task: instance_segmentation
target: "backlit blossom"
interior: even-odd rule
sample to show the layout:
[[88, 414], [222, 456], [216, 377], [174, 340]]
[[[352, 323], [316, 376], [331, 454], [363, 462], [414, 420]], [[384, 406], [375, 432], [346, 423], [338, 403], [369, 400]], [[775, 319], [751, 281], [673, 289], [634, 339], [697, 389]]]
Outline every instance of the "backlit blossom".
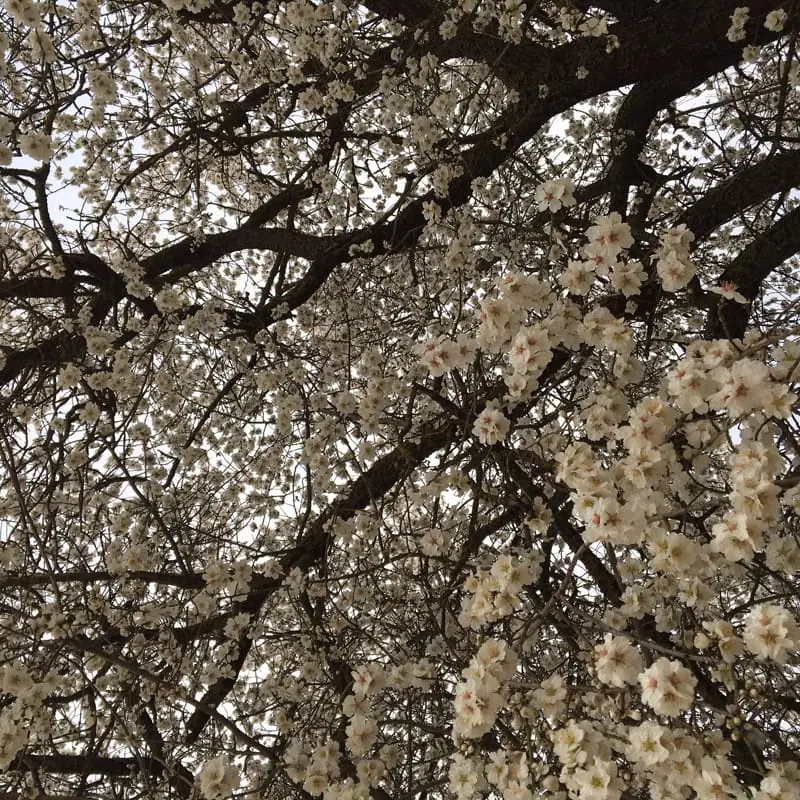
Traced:
[[207, 800], [226, 800], [240, 784], [239, 770], [222, 756], [218, 756], [206, 762], [197, 777], [197, 783], [201, 796]]
[[746, 37], [745, 26], [749, 18], [749, 7], [737, 7], [734, 11], [730, 18], [731, 24], [726, 34], [726, 38], [731, 42], [740, 41]]
[[711, 407], [724, 410], [733, 418], [763, 407], [769, 382], [768, 371], [763, 363], [750, 359], [744, 358], [739, 360], [729, 368], [720, 367], [711, 376], [720, 383], [720, 389], [708, 398]]
[[703, 627], [713, 636], [719, 649], [722, 658], [728, 663], [733, 663], [742, 653], [744, 649], [742, 641], [736, 634], [732, 625], [728, 622], [724, 620], [714, 620], [712, 621], [703, 623]]
[[569, 179], [556, 179], [546, 181], [537, 187], [535, 193], [535, 198], [538, 204], [538, 210], [543, 211], [548, 210], [552, 212], [556, 212], [562, 208], [574, 205], [576, 201], [573, 193], [575, 186]]
[[800, 628], [788, 610], [774, 604], [764, 603], [753, 608], [745, 619], [743, 638], [747, 649], [762, 659], [771, 659], [780, 663], [786, 661], [788, 654], [800, 647]]
[[741, 304], [746, 304], [748, 301], [742, 294], [737, 291], [737, 285], [732, 282], [723, 282], [716, 286], [710, 287], [709, 291], [721, 295], [725, 300], [737, 302]]
[[52, 137], [42, 132], [32, 132], [19, 135], [19, 142], [20, 151], [24, 154], [37, 161], [48, 161], [52, 158], [53, 152], [53, 144]]
[[595, 219], [595, 224], [587, 229], [586, 235], [589, 240], [588, 252], [592, 253], [600, 250], [610, 257], [618, 255], [622, 250], [630, 248], [633, 242], [629, 223], [622, 222], [622, 218], [616, 211], [606, 216], [602, 216]]
[[595, 281], [596, 275], [594, 266], [591, 262], [575, 260], [571, 260], [565, 270], [559, 277], [559, 283], [572, 294], [580, 295], [584, 295], [588, 293]]
[[675, 251], [670, 250], [659, 258], [657, 262], [657, 272], [661, 280], [664, 291], [675, 292], [687, 286], [695, 272], [694, 265], [687, 259], [681, 259]]
[[765, 28], [773, 32], [779, 32], [783, 30], [788, 18], [787, 12], [782, 8], [778, 8], [768, 13], [765, 20], [764, 25]]
[[612, 761], [596, 758], [585, 767], [581, 767], [575, 770], [573, 779], [578, 793], [579, 800], [618, 800], [621, 796], [621, 784], [616, 780], [617, 772], [617, 765]]
[[648, 767], [652, 767], [667, 760], [670, 756], [670, 752], [661, 739], [666, 737], [667, 729], [651, 720], [630, 728], [628, 733], [630, 745], [629, 752], [632, 759]]
[[594, 649], [596, 658], [595, 663], [598, 679], [605, 684], [621, 688], [628, 684], [632, 684], [636, 682], [643, 667], [642, 656], [626, 637], [616, 637], [607, 632], [602, 643], [595, 646]]
[[472, 431], [482, 444], [491, 445], [495, 444], [504, 439], [508, 433], [510, 426], [510, 421], [499, 409], [491, 407], [487, 407], [478, 415], [473, 426]]
[[642, 701], [654, 709], [658, 713], [667, 716], [676, 716], [690, 707], [694, 696], [694, 691], [697, 681], [688, 669], [676, 661], [665, 658], [659, 658], [646, 670], [639, 677]]

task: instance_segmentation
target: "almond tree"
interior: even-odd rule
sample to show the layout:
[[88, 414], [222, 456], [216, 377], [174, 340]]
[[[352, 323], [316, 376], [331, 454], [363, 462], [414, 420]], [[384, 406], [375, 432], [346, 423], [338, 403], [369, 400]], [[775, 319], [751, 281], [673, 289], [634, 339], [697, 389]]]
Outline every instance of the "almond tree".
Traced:
[[706, 0], [530, 0], [264, 0], [5, 0], [0, 13], [0, 470], [0, 792], [3, 798], [234, 798], [364, 800], [793, 798], [800, 794], [799, 589], [800, 442], [797, 415], [800, 122], [797, 2]]

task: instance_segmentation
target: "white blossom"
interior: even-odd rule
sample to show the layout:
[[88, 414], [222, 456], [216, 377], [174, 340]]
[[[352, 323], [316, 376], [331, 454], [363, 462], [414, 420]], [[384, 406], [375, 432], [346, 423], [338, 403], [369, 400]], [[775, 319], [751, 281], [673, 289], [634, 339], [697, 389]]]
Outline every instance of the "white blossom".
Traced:
[[800, 645], [800, 629], [796, 621], [786, 609], [773, 604], [765, 603], [753, 608], [746, 617], [743, 635], [744, 642], [747, 649], [762, 659], [771, 659], [783, 664], [790, 652], [797, 650]]
[[689, 708], [692, 702], [697, 679], [693, 676], [689, 670], [678, 662], [664, 658], [659, 658], [646, 670], [639, 677], [643, 702], [654, 709], [658, 713], [667, 716], [676, 716]]
[[51, 136], [42, 132], [22, 133], [19, 138], [19, 146], [22, 153], [37, 161], [49, 161], [53, 155], [53, 141]]
[[222, 800], [231, 796], [233, 792], [240, 784], [239, 770], [222, 756], [218, 756], [206, 762], [196, 778], [200, 795], [208, 800]]
[[472, 431], [482, 444], [491, 445], [495, 444], [503, 440], [507, 435], [510, 428], [510, 421], [499, 409], [487, 406], [478, 416], [475, 421]]

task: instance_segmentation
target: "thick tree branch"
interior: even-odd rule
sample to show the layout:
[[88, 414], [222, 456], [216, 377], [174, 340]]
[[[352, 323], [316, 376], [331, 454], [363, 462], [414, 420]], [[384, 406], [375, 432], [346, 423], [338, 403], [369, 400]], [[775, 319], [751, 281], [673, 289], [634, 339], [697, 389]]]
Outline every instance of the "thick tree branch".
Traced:
[[[766, 231], [761, 234], [726, 267], [719, 279], [720, 284], [728, 282], [735, 284], [742, 295], [751, 301], [756, 299], [767, 276], [791, 257], [800, 252], [800, 208], [795, 208]], [[708, 311], [705, 334], [708, 339], [726, 338], [738, 339], [744, 336], [750, 313], [750, 306], [744, 305], [719, 298]]]
[[724, 182], [708, 190], [704, 196], [678, 216], [675, 224], [684, 224], [695, 234], [696, 240], [704, 239], [718, 227], [731, 220], [740, 213], [775, 194], [788, 191], [800, 185], [800, 150], [792, 150], [774, 154], [743, 168]]

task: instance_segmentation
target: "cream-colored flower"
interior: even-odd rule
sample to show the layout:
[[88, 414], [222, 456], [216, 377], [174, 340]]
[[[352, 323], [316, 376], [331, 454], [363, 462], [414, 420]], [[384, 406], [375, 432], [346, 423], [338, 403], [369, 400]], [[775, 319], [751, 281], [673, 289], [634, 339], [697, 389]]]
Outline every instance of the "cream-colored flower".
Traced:
[[207, 800], [222, 800], [231, 796], [233, 792], [240, 784], [240, 777], [238, 769], [222, 756], [218, 756], [205, 763], [197, 777], [197, 784], [201, 796]]
[[676, 716], [691, 706], [697, 681], [690, 671], [678, 662], [664, 658], [660, 658], [639, 676], [642, 693], [642, 701], [658, 713], [668, 716]]

